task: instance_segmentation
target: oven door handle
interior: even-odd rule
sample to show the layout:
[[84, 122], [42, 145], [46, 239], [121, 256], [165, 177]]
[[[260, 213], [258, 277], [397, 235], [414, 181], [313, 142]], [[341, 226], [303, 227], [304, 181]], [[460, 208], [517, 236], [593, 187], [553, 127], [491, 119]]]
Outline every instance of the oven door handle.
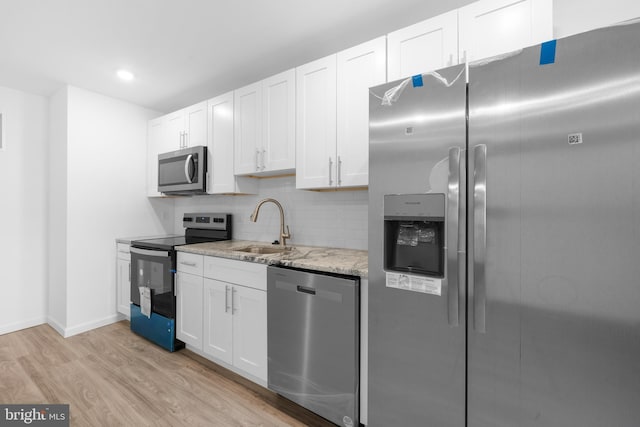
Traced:
[[129, 252], [141, 255], [157, 257], [169, 257], [169, 252], [167, 251], [152, 250], [142, 249], [134, 247], [131, 247]]

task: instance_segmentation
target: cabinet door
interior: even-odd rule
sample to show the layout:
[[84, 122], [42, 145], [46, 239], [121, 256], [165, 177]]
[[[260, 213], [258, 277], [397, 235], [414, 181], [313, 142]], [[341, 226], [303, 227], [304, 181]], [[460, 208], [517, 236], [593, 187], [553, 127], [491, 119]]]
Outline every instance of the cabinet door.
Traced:
[[185, 143], [185, 121], [184, 110], [181, 110], [171, 113], [166, 116], [166, 126], [163, 143], [160, 153], [162, 153], [177, 150], [184, 147]]
[[203, 146], [207, 146], [207, 102], [205, 101], [186, 108], [184, 110], [184, 118], [185, 134], [183, 144], [186, 147]]
[[552, 8], [552, 0], [481, 0], [459, 9], [460, 29], [460, 62], [471, 61], [496, 55], [515, 50], [552, 39], [553, 35]]
[[457, 64], [458, 50], [458, 12], [455, 10], [387, 34], [388, 62], [388, 80], [391, 81]]
[[233, 363], [232, 353], [233, 349], [232, 323], [233, 319], [232, 315], [231, 304], [232, 285], [228, 283], [210, 279], [204, 279], [204, 345], [203, 349], [204, 353], [221, 360], [229, 364]]
[[119, 258], [117, 260], [117, 274], [116, 278], [117, 290], [117, 296], [118, 312], [130, 317], [130, 299], [131, 277], [131, 270], [130, 268], [131, 264], [130, 260]]
[[209, 100], [208, 103], [209, 139], [208, 144], [208, 176], [209, 181], [207, 187], [210, 194], [234, 192], [235, 188], [234, 163], [234, 139], [233, 135], [234, 117], [234, 95], [232, 91], [228, 93]]
[[266, 292], [241, 286], [234, 286], [232, 290], [232, 309], [234, 313], [233, 322], [233, 365], [266, 382], [267, 378], [267, 309]]
[[386, 79], [386, 42], [384, 36], [338, 53], [337, 58], [337, 186], [368, 186], [369, 113], [369, 87], [384, 83]]
[[260, 166], [264, 172], [291, 170], [295, 169], [295, 69], [287, 71], [263, 80], [262, 85], [263, 115], [263, 145], [260, 157]]
[[248, 174], [260, 172], [262, 168], [259, 158], [262, 148], [262, 92], [260, 83], [256, 83], [244, 87], [235, 91], [234, 98], [234, 122], [235, 174]]
[[296, 187], [302, 189], [336, 187], [336, 55], [331, 55], [296, 68]]
[[202, 351], [203, 313], [203, 277], [181, 272], [177, 272], [176, 277], [176, 337], [180, 340]]
[[158, 156], [163, 148], [163, 139], [165, 136], [167, 125], [165, 116], [148, 121], [147, 142], [147, 197], [161, 197], [162, 195], [158, 190]]

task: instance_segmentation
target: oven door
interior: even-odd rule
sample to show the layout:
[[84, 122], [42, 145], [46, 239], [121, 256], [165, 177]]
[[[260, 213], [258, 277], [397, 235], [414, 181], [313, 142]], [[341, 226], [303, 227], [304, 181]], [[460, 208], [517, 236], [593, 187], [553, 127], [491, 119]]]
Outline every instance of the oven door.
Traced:
[[174, 292], [175, 258], [174, 251], [168, 251], [145, 249], [135, 247], [131, 247], [131, 300], [133, 304], [140, 305], [140, 287], [149, 287], [151, 290], [151, 306], [152, 312], [160, 314], [171, 319], [175, 319], [175, 299]]

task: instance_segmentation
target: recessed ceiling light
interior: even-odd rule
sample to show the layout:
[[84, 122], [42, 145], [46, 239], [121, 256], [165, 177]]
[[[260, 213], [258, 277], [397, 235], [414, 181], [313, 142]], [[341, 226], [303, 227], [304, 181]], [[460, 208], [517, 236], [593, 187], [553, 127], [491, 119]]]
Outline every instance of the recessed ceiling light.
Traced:
[[121, 69], [117, 71], [117, 76], [121, 79], [125, 81], [132, 81], [134, 78], [134, 74], [129, 71], [122, 69]]

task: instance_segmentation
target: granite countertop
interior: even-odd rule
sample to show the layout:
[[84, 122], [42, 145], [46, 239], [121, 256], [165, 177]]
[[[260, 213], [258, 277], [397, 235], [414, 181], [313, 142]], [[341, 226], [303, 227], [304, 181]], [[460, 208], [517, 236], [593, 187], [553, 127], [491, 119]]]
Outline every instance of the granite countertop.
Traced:
[[292, 250], [283, 253], [269, 254], [260, 254], [237, 251], [248, 246], [279, 247], [263, 242], [243, 240], [229, 240], [231, 241], [210, 242], [186, 245], [175, 247], [178, 251], [245, 261], [307, 269], [311, 270], [357, 276], [368, 278], [368, 252], [364, 250], [319, 247], [296, 245], [291, 245]]

